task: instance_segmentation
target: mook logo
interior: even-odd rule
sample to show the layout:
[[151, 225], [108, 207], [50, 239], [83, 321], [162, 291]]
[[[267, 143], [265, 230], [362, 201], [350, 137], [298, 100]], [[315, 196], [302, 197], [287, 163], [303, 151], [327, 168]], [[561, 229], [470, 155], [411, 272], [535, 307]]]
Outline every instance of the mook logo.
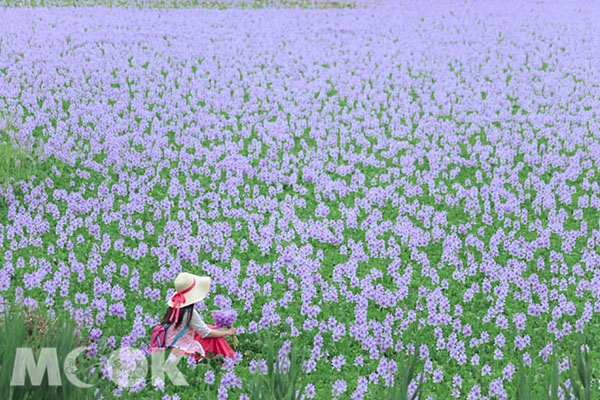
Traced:
[[[153, 352], [149, 355], [139, 349], [131, 347], [123, 347], [113, 351], [101, 366], [102, 371], [104, 376], [112, 381], [120, 387], [126, 388], [141, 384], [147, 377], [150, 369], [152, 382], [165, 382], [165, 375], [177, 386], [188, 386], [187, 381], [177, 366], [182, 357], [175, 357], [171, 352], [167, 357], [165, 352], [161, 351]], [[41, 385], [46, 372], [49, 386], [60, 386], [64, 383], [61, 378], [61, 368], [57, 354], [56, 348], [49, 347], [40, 349], [39, 357], [36, 363], [32, 348], [23, 347], [16, 350], [10, 386], [24, 386], [28, 375], [32, 387]], [[84, 381], [77, 376], [77, 366], [76, 359], [89, 347], [78, 347], [71, 351], [65, 358], [62, 369], [67, 380], [76, 387], [83, 388], [90, 388], [96, 385]], [[148, 362], [148, 356], [150, 360], [150, 368]]]

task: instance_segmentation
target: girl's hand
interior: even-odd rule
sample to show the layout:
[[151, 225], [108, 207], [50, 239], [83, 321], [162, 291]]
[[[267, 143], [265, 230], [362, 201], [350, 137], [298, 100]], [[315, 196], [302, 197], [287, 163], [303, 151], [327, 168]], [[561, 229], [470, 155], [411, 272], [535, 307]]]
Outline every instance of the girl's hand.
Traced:
[[233, 327], [229, 328], [227, 332], [229, 336], [232, 336], [236, 334], [237, 329]]

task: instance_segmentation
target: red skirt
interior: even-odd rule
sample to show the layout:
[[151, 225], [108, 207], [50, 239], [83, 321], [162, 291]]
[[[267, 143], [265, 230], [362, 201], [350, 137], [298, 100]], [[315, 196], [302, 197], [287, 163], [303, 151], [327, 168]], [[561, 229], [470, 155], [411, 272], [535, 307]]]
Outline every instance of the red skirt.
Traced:
[[[199, 342], [202, 346], [208, 358], [210, 356], [209, 352], [215, 355], [221, 354], [226, 357], [234, 358], [234, 352], [225, 338], [225, 337], [208, 338], [203, 338], [196, 332], [194, 332], [194, 339]], [[193, 354], [193, 355], [197, 361], [203, 358], [200, 354]], [[216, 329], [216, 327], [211, 325], [206, 325], [212, 329]]]

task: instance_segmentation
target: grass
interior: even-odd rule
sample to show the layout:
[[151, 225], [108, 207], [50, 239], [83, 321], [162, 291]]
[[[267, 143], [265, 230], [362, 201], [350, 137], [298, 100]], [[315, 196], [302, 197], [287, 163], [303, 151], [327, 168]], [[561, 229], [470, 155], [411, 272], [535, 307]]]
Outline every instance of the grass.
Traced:
[[9, 144], [0, 144], [0, 186], [4, 186], [11, 183], [17, 182], [22, 180], [26, 180], [35, 173], [37, 163], [34, 156]]
[[[557, 354], [553, 354], [549, 363], [548, 369], [541, 375], [532, 377], [532, 371], [525, 367], [520, 368], [515, 381], [516, 385], [515, 400], [549, 399], [550, 400], [559, 400], [559, 388], [571, 398], [578, 400], [590, 400], [593, 398], [598, 398], [598, 390], [593, 384], [592, 376], [597, 375], [597, 371], [592, 370], [589, 349], [590, 342], [588, 338], [583, 337], [574, 345], [574, 349], [570, 349], [569, 362], [565, 372], [566, 378], [561, 381], [559, 362], [559, 358]], [[541, 389], [537, 392], [534, 388]]]
[[[92, 398], [93, 391], [75, 386], [68, 380], [62, 367], [67, 366], [82, 382], [91, 383], [95, 378], [91, 373], [94, 366], [92, 362], [86, 358], [85, 354], [81, 355], [74, 360], [74, 364], [70, 364], [67, 357], [72, 350], [85, 344], [85, 332], [80, 330], [72, 318], [63, 313], [59, 314], [56, 318], [51, 318], [42, 311], [32, 311], [13, 305], [6, 309], [0, 320], [0, 331], [3, 339], [0, 343], [0, 360], [2, 367], [0, 371], [0, 398], [7, 400], [45, 399], [50, 400], [59, 399], [63, 400]], [[17, 359], [17, 348], [31, 348], [35, 359], [38, 364], [43, 347], [56, 349], [61, 384], [57, 386], [49, 382], [51, 363], [44, 374], [40, 385], [33, 383], [30, 375], [26, 374], [24, 385], [10, 385], [14, 375], [13, 367]]]
[[[417, 372], [418, 365], [421, 363], [415, 351], [410, 357], [406, 357], [400, 354], [398, 358], [399, 364], [397, 372], [393, 383], [390, 387], [380, 386], [381, 393], [379, 395], [379, 399], [392, 400], [418, 400], [422, 399], [423, 381], [425, 375], [423, 371]], [[411, 395], [409, 388], [411, 382], [418, 382], [416, 387]]]
[[277, 350], [282, 347], [282, 343], [271, 338], [268, 339], [266, 355], [267, 371], [266, 375], [256, 375], [252, 384], [252, 389], [250, 398], [253, 400], [292, 400], [301, 399], [305, 389], [306, 383], [301, 368], [304, 361], [297, 348], [291, 346], [289, 356], [289, 367], [286, 368], [282, 359], [278, 358]]

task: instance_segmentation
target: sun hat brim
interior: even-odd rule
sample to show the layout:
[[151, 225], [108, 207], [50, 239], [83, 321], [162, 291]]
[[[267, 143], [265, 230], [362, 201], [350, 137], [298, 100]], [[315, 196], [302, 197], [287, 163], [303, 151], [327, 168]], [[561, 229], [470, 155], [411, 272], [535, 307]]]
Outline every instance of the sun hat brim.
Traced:
[[[196, 283], [192, 289], [184, 294], [185, 298], [185, 302], [180, 307], [184, 307], [202, 300], [206, 297], [209, 291], [210, 287], [211, 279], [205, 276], [200, 276], [189, 274], [194, 278]], [[169, 307], [173, 307], [173, 303], [172, 298], [177, 292], [176, 292], [167, 303]]]

